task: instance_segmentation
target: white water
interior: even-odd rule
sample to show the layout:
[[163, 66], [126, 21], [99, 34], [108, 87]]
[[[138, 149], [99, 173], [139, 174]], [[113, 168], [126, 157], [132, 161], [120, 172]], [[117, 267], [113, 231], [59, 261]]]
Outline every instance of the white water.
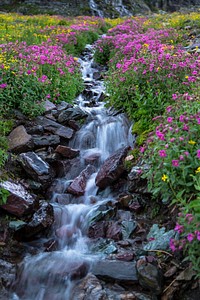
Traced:
[[[107, 189], [104, 198], [97, 196], [98, 189], [95, 183], [96, 172], [88, 179], [84, 196], [76, 197], [69, 195], [71, 204], [65, 205], [55, 202], [60, 193], [56, 192], [53, 194], [51, 202], [54, 208], [55, 221], [52, 230], [52, 237], [57, 240], [59, 250], [49, 253], [43, 253], [33, 256], [29, 256], [24, 260], [21, 275], [17, 280], [17, 290], [11, 299], [16, 300], [77, 300], [70, 298], [70, 292], [75, 281], [70, 275], [77, 265], [83, 265], [83, 272], [87, 273], [92, 262], [96, 259], [96, 255], [91, 255], [88, 245], [87, 231], [88, 219], [92, 212], [97, 208], [99, 204], [106, 201], [107, 197], [112, 201], [112, 195]], [[104, 102], [98, 102], [99, 96], [105, 90], [102, 81], [97, 81], [93, 80], [93, 74], [96, 70], [92, 67], [93, 60], [91, 56], [92, 49], [89, 45], [86, 53], [83, 58], [79, 60], [81, 67], [84, 81], [92, 83], [91, 89], [96, 92], [96, 103], [95, 107], [88, 107], [87, 102], [81, 94], [77, 99], [77, 104], [89, 114], [88, 122], [78, 131], [69, 145], [74, 148], [80, 150], [81, 166], [81, 171], [87, 164], [87, 159], [92, 156], [96, 157], [96, 162], [97, 170], [106, 159], [118, 149], [133, 143], [130, 131], [130, 124], [124, 114], [119, 114], [115, 116], [110, 116], [104, 106]], [[66, 188], [73, 178], [69, 178], [69, 173], [65, 177], [57, 180], [58, 191], [62, 193], [66, 192]]]
[[[132, 14], [124, 5], [122, 0], [104, 0], [105, 3], [109, 8], [110, 11], [110, 6], [112, 6], [114, 10], [118, 12], [120, 17], [127, 16], [132, 16]], [[103, 12], [99, 7], [97, 3], [93, 0], [90, 0], [89, 3], [90, 9], [92, 10], [93, 14], [98, 16], [100, 17], [104, 17], [104, 13]]]

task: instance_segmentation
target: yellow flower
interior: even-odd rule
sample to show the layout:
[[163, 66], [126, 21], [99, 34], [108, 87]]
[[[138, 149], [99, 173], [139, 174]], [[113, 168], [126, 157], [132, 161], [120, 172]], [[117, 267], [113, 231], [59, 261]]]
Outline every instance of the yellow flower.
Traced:
[[195, 172], [196, 173], [200, 173], [200, 168], [199, 166]]
[[195, 141], [191, 140], [187, 142], [191, 145], [195, 145], [197, 143]]
[[185, 76], [185, 79], [188, 79], [189, 76]]
[[163, 180], [164, 182], [168, 180], [168, 176], [164, 174], [163, 174], [162, 178], [162, 182]]

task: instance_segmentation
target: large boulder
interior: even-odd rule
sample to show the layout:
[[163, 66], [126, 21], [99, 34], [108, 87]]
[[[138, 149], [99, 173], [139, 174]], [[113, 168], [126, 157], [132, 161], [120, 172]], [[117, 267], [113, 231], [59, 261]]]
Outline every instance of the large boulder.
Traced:
[[125, 172], [124, 161], [125, 157], [126, 157], [128, 152], [131, 148], [127, 146], [119, 149], [111, 156], [107, 159], [106, 160], [100, 169], [95, 179], [96, 185], [102, 189], [104, 189], [110, 185], [114, 182]]
[[35, 198], [26, 190], [24, 186], [23, 186], [19, 183], [15, 183], [11, 181], [5, 181], [1, 183], [0, 182], [0, 187], [3, 188], [9, 192], [9, 195], [7, 199], [6, 204], [0, 205], [0, 207], [7, 211], [7, 212], [12, 214], [18, 217], [21, 217], [28, 214], [33, 212], [36, 202]]
[[33, 145], [32, 136], [28, 134], [24, 126], [22, 125], [21, 125], [17, 127], [9, 134], [8, 138], [9, 150], [16, 153], [19, 153], [30, 150]]

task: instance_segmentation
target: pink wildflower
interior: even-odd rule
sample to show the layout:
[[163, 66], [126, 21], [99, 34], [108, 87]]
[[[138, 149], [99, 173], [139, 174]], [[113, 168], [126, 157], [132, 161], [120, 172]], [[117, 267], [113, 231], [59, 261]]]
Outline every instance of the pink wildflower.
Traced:
[[166, 157], [167, 156], [166, 151], [167, 150], [159, 150], [159, 156], [162, 157]]
[[187, 240], [190, 242], [192, 242], [194, 238], [194, 234], [193, 233], [189, 233], [187, 236]]
[[184, 231], [184, 226], [177, 223], [176, 224], [176, 225], [174, 229], [176, 231], [180, 234], [181, 233]]
[[184, 156], [182, 155], [180, 155], [179, 158], [179, 160], [182, 160], [180, 161], [184, 160]]
[[145, 147], [140, 147], [140, 152], [143, 153], [144, 153], [145, 149]]
[[180, 115], [179, 120], [180, 122], [184, 122], [184, 115]]
[[170, 239], [170, 243], [169, 244], [170, 248], [174, 253], [177, 249], [174, 242], [176, 241], [174, 239]]
[[172, 160], [172, 166], [177, 167], [179, 167], [179, 160]]
[[175, 100], [178, 98], [177, 94], [172, 94], [172, 99]]
[[7, 87], [7, 84], [6, 83], [2, 83], [1, 85], [0, 83], [0, 88], [2, 88], [2, 89]]
[[200, 149], [198, 149], [197, 152], [197, 158], [200, 159]]
[[196, 230], [195, 233], [198, 241], [199, 240], [200, 242], [200, 231]]

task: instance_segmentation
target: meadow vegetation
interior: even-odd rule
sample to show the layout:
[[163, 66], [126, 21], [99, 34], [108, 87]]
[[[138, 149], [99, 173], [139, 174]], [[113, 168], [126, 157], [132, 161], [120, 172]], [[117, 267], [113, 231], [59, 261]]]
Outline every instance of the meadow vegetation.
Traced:
[[[81, 53], [87, 43], [92, 43], [97, 40], [96, 45], [95, 59], [98, 63], [109, 66], [105, 79], [106, 88], [109, 95], [107, 105], [123, 110], [134, 123], [132, 132], [137, 135], [133, 164], [148, 165], [148, 171], [139, 170], [142, 177], [147, 179], [149, 192], [153, 195], [152, 200], [159, 201], [165, 205], [173, 205], [180, 210], [175, 229], [179, 234], [179, 239], [170, 241], [171, 251], [184, 251], [186, 257], [193, 263], [193, 267], [200, 277], [200, 258], [199, 254], [200, 232], [200, 146], [199, 142], [200, 130], [200, 101], [199, 97], [200, 87], [200, 53], [198, 47], [194, 47], [191, 52], [188, 46], [195, 40], [195, 30], [200, 28], [200, 13], [193, 13], [182, 15], [176, 13], [172, 15], [159, 15], [152, 17], [139, 17], [112, 20], [90, 17], [65, 18], [48, 16], [22, 16], [11, 14], [0, 15], [0, 132], [0, 168], [4, 164], [7, 158], [7, 147], [6, 136], [12, 125], [8, 118], [12, 119], [12, 109], [19, 109], [30, 118], [42, 113], [44, 100], [48, 99], [56, 103], [63, 101], [71, 102], [83, 88], [77, 58]], [[107, 35], [97, 38], [108, 30]]]

